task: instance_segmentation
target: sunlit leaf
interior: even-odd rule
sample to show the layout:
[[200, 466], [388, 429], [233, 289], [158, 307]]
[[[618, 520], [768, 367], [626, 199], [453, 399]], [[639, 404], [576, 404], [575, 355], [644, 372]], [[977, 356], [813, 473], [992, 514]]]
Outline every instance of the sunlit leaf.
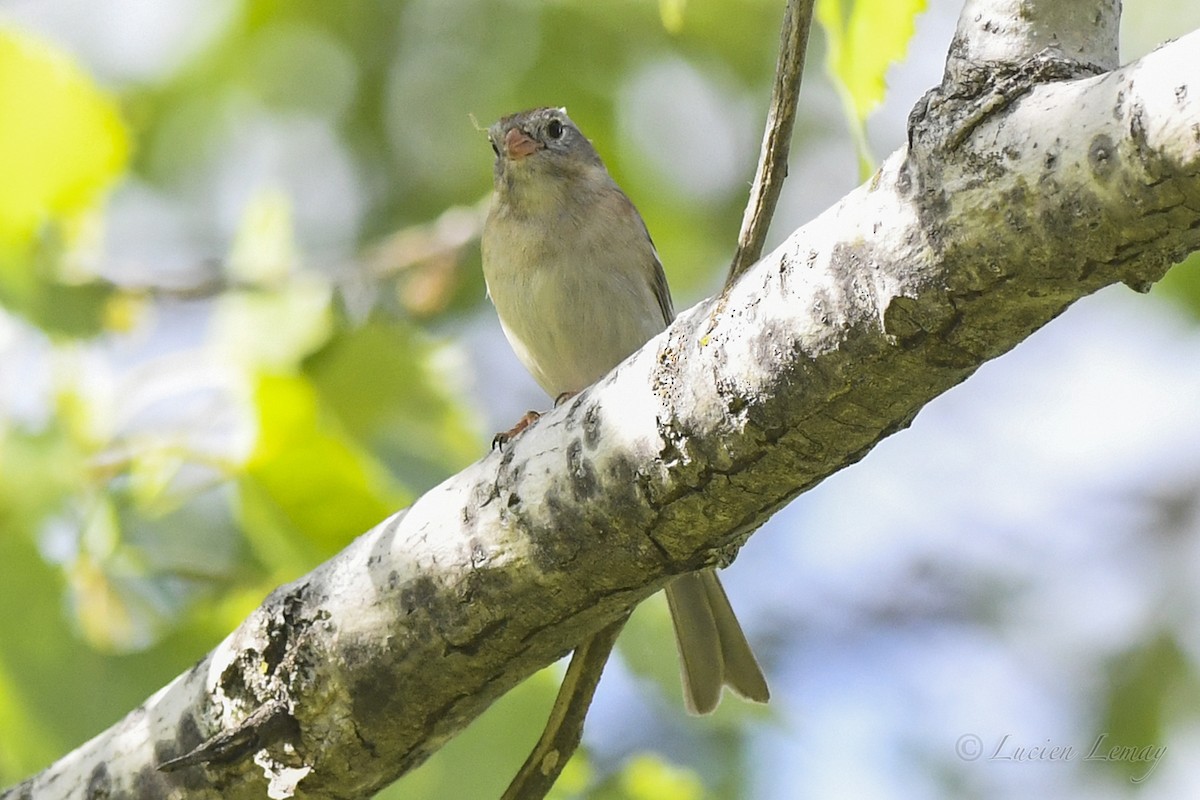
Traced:
[[331, 294], [328, 284], [315, 276], [300, 273], [291, 277], [286, 285], [274, 290], [250, 291], [231, 293], [220, 299], [213, 323], [213, 345], [225, 358], [252, 371], [261, 368], [286, 371], [322, 344], [330, 334], [332, 321], [329, 305]]
[[268, 285], [277, 285], [286, 278], [298, 264], [298, 255], [293, 233], [290, 200], [280, 191], [263, 191], [256, 195], [245, 212], [229, 258], [228, 273], [241, 282]]
[[129, 142], [114, 101], [102, 91], [68, 57], [48, 43], [17, 30], [0, 28], [0, 120], [0, 171], [5, 186], [0, 195], [0, 249], [6, 250], [29, 241], [43, 224], [54, 219], [69, 218], [89, 208], [122, 171], [129, 155]]
[[684, 15], [687, 5], [687, 0], [659, 0], [660, 15], [664, 29], [673, 34], [677, 34], [682, 30], [684, 22]]
[[704, 787], [698, 776], [693, 772], [667, 763], [652, 755], [644, 754], [633, 757], [626, 765], [621, 776], [621, 786], [630, 800], [699, 800], [705, 796]]
[[860, 168], [865, 178], [873, 169], [873, 159], [868, 150], [865, 134], [865, 120], [882, 101], [886, 90], [886, 71], [904, 58], [915, 27], [915, 17], [926, 9], [927, 0], [817, 0], [814, 14], [825, 33], [827, 43], [826, 67], [841, 95], [845, 112], [859, 151]]

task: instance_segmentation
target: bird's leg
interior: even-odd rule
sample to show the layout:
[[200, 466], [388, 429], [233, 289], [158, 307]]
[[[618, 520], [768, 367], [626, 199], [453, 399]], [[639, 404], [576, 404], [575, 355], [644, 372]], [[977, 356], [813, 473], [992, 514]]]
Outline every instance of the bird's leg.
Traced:
[[506, 431], [500, 432], [493, 437], [492, 444], [492, 448], [502, 450], [505, 445], [531, 425], [542, 415], [539, 412], [531, 410], [523, 415], [513, 427]]
[[[496, 434], [493, 439], [492, 444], [493, 449], [502, 449], [505, 445], [531, 425], [541, 416], [540, 412], [529, 410], [511, 429]], [[555, 398], [554, 405], [557, 407], [578, 394], [578, 391], [568, 391], [560, 394]]]

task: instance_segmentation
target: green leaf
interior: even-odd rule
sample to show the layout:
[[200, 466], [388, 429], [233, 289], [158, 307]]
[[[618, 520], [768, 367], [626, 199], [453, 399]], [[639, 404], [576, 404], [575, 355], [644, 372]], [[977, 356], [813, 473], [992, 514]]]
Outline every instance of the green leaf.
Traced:
[[345, 430], [380, 456], [413, 492], [428, 488], [484, 453], [488, 443], [452, 392], [447, 373], [453, 373], [453, 367], [438, 368], [437, 363], [453, 362], [454, 352], [429, 340], [414, 327], [400, 320], [373, 320], [360, 327], [341, 331], [320, 351], [304, 362], [304, 372], [311, 378], [324, 406], [334, 413]]
[[129, 141], [112, 98], [100, 91], [72, 60], [46, 42], [13, 29], [0, 29], [0, 118], [8, 122], [0, 127], [0, 171], [5, 186], [0, 195], [0, 248], [29, 243], [43, 224], [52, 220], [69, 220], [90, 208], [123, 170], [129, 156]]
[[683, 27], [687, 0], [659, 0], [659, 11], [663, 27], [668, 33], [679, 34]]
[[5, 776], [17, 776], [25, 773], [56, 754], [57, 743], [41, 722], [38, 712], [23, 695], [23, 684], [9, 674], [2, 657], [0, 657], [0, 785], [10, 782]]
[[443, 798], [498, 798], [532, 749], [548, 718], [562, 675], [562, 668], [555, 665], [540, 671], [500, 698], [464, 731], [431, 756], [427, 762], [376, 796], [376, 800], [439, 800]]
[[228, 272], [241, 282], [277, 286], [287, 280], [299, 261], [292, 223], [291, 202], [285, 194], [276, 190], [263, 190], [253, 197], [244, 213], [229, 257]]
[[0, 561], [4, 566], [4, 580], [0, 582], [0, 607], [8, 612], [0, 616], [0, 786], [10, 783], [39, 768], [58, 755], [65, 743], [55, 727], [65, 723], [59, 714], [47, 713], [45, 700], [51, 697], [52, 685], [56, 678], [71, 680], [64, 674], [70, 659], [66, 656], [76, 644], [64, 629], [58, 577], [38, 555], [31, 538], [9, 526], [0, 508]]
[[845, 113], [859, 151], [860, 169], [865, 179], [873, 170], [873, 160], [866, 142], [864, 121], [882, 101], [886, 90], [885, 75], [891, 65], [903, 59], [914, 32], [916, 16], [926, 9], [926, 0], [816, 0], [815, 17], [826, 33], [826, 68], [841, 96]]
[[0, 535], [32, 534], [47, 515], [60, 508], [69, 497], [84, 490], [88, 481], [88, 454], [83, 450], [77, 437], [71, 436], [63, 425], [55, 424], [36, 434], [29, 434], [17, 428], [4, 429], [4, 420], [0, 420], [0, 503]]
[[92, 282], [75, 285], [58, 282], [48, 275], [42, 277], [22, 311], [45, 332], [73, 338], [86, 338], [97, 334], [103, 330], [111, 319], [110, 313], [118, 304], [114, 302], [117, 296], [112, 286], [102, 282]]
[[73, 249], [91, 245], [99, 228], [91, 214], [105, 192], [125, 169], [129, 154], [129, 140], [113, 99], [97, 88], [88, 76], [67, 56], [44, 41], [16, 30], [0, 28], [0, 119], [8, 121], [0, 127], [0, 255], [0, 302], [28, 317], [45, 330], [76, 337], [91, 335], [102, 329], [110, 290], [105, 284], [62, 280]]
[[669, 764], [650, 754], [644, 754], [633, 757], [626, 765], [621, 776], [621, 786], [629, 800], [701, 800], [705, 795], [704, 787], [698, 776], [689, 770]]
[[658, 593], [640, 604], [635, 608], [618, 641], [618, 650], [626, 666], [637, 676], [651, 681], [667, 704], [682, 708], [682, 694], [680, 673], [672, 624], [664, 594]]
[[249, 539], [266, 565], [293, 575], [334, 554], [355, 537], [410, 502], [413, 497], [398, 486], [385, 469], [372, 455], [353, 441], [339, 423], [321, 407], [316, 389], [302, 376], [262, 376], [254, 393], [260, 428], [259, 440], [239, 484], [242, 520]]
[[1144, 778], [1153, 765], [1144, 758], [1124, 757], [1104, 757], [1115, 748], [1131, 748], [1133, 752], [1165, 746], [1170, 728], [1195, 712], [1197, 687], [1188, 654], [1171, 634], [1164, 632], [1150, 638], [1136, 649], [1121, 656], [1110, 667], [1109, 690], [1103, 725], [1087, 749], [1111, 768], [1134, 780]]

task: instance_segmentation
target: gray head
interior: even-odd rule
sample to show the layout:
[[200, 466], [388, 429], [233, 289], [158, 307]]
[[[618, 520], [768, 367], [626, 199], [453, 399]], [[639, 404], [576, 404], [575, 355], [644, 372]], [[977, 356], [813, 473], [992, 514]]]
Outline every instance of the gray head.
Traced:
[[590, 142], [570, 119], [563, 108], [542, 107], [504, 117], [490, 127], [488, 136], [496, 157], [494, 169], [495, 189], [502, 194], [522, 196], [535, 189], [543, 191], [564, 191], [566, 186], [578, 180], [594, 180], [599, 177], [608, 178], [602, 161]]

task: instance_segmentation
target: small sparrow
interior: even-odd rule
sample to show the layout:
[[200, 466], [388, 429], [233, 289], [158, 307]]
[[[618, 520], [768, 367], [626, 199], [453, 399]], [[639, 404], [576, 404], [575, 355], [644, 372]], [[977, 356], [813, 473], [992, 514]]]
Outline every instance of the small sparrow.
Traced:
[[[487, 131], [495, 155], [494, 193], [482, 237], [482, 261], [486, 283], [506, 337], [521, 362], [550, 396], [560, 402], [591, 385], [669, 324], [674, 316], [665, 274], [646, 227], [636, 208], [613, 180], [592, 145], [562, 109], [538, 108], [502, 118]], [[714, 570], [705, 570], [676, 578], [666, 589], [679, 649], [685, 704], [691, 713], [706, 714], [717, 708], [723, 684], [752, 701], [766, 702], [770, 694], [766, 682]], [[537, 418], [532, 411], [512, 430], [497, 437], [501, 445]]]

